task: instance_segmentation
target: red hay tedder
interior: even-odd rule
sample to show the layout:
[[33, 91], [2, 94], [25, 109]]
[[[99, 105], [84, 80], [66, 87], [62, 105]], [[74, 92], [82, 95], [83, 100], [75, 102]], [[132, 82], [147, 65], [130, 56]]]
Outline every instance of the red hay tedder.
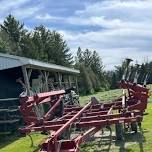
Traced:
[[[123, 128], [130, 127], [132, 131], [137, 132], [138, 125], [140, 126], [141, 122], [143, 118], [143, 114], [147, 106], [148, 92], [149, 91], [146, 87], [147, 75], [146, 76], [143, 85], [137, 84], [137, 80], [139, 75], [137, 70], [135, 74], [133, 82], [129, 81], [131, 74], [128, 69], [129, 64], [131, 60], [127, 58], [126, 63], [126, 69], [124, 73], [123, 77], [119, 85], [123, 90], [123, 94], [121, 98], [114, 100], [110, 102], [98, 102], [96, 98], [92, 97], [90, 102], [83, 107], [79, 105], [75, 104], [64, 104], [64, 96], [69, 93], [72, 89], [65, 90], [53, 91], [44, 93], [40, 93], [33, 96], [27, 97], [20, 97], [20, 110], [23, 116], [23, 118], [26, 124], [25, 128], [20, 128], [20, 132], [24, 134], [28, 134], [39, 131], [42, 132], [49, 133], [49, 137], [45, 140], [40, 149], [41, 152], [80, 152], [80, 144], [86, 141], [96, 133], [102, 130], [103, 127], [111, 128], [109, 127], [113, 124], [115, 124], [116, 132], [116, 139], [123, 139]], [[42, 105], [46, 107], [46, 112], [41, 110]]]

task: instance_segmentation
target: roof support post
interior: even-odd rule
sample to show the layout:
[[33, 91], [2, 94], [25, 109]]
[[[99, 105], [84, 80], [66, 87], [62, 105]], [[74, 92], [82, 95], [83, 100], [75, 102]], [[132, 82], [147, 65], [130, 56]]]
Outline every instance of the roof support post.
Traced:
[[45, 81], [45, 85], [46, 89], [45, 87], [46, 91], [49, 91], [48, 82], [49, 72], [45, 71], [44, 72]]
[[69, 87], [71, 87], [71, 75], [68, 75]]
[[43, 92], [45, 92], [49, 91], [48, 85], [48, 81], [49, 73], [50, 72], [44, 71], [39, 70], [39, 71], [43, 78], [45, 82], [44, 83], [44, 87], [46, 88], [43, 88]]
[[22, 70], [24, 79], [25, 87], [26, 85], [27, 94], [28, 96], [32, 95], [30, 93], [30, 84], [28, 75], [26, 66], [22, 66]]
[[78, 81], [77, 76], [75, 76], [76, 86], [77, 94], [79, 94]]
[[62, 74], [58, 72], [59, 85], [60, 89], [62, 88]]
[[28, 77], [30, 79], [32, 73], [32, 69], [30, 69], [27, 71]]

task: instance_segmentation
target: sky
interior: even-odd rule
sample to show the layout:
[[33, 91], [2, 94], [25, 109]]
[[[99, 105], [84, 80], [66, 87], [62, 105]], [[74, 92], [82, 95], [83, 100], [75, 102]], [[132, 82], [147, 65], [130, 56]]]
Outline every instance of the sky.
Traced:
[[1, 11], [0, 12], [0, 22], [2, 23], [5, 17], [9, 14], [13, 15], [20, 21], [25, 24], [25, 27], [31, 30], [36, 26], [41, 25], [45, 25], [48, 29], [52, 30], [56, 30], [62, 34], [68, 45], [71, 49], [72, 53], [75, 54], [79, 46], [83, 49], [87, 48], [91, 50], [96, 50], [101, 57], [106, 70], [110, 70], [114, 68], [114, 66], [121, 64], [122, 60], [127, 57], [127, 58], [131, 58], [136, 62], [140, 63], [150, 61], [152, 60], [152, 0], [0, 0]]

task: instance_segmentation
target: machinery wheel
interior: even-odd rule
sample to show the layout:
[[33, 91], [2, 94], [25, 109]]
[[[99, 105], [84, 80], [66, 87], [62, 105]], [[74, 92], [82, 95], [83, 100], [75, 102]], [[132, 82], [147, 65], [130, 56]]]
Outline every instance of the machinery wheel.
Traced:
[[118, 140], [124, 140], [124, 135], [123, 124], [119, 123], [115, 124], [116, 138]]
[[137, 123], [136, 122], [132, 122], [131, 125], [131, 130], [135, 132], [136, 134], [138, 129], [137, 128]]

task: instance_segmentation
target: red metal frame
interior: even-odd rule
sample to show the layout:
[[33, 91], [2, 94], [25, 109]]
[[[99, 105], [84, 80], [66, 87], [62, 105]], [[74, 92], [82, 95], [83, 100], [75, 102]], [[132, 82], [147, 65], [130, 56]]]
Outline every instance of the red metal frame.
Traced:
[[[20, 102], [21, 104], [20, 109], [27, 126], [21, 129], [20, 128], [21, 133], [27, 134], [31, 132], [40, 131], [52, 131], [49, 138], [42, 144], [40, 151], [51, 152], [79, 152], [80, 143], [84, 142], [87, 137], [92, 135], [99, 131], [102, 127], [112, 125], [112, 124], [123, 123], [140, 122], [142, 121], [143, 113], [147, 106], [148, 93], [148, 89], [146, 87], [136, 84], [129, 82], [123, 81], [119, 84], [121, 88], [128, 90], [128, 95], [125, 95], [125, 108], [123, 105], [121, 100], [119, 99], [109, 103], [95, 103], [91, 101], [83, 107], [71, 105], [64, 107], [64, 112], [63, 116], [57, 119], [53, 120], [53, 114], [60, 103], [62, 98], [65, 93], [64, 89], [60, 91], [55, 91], [44, 93], [38, 94], [32, 97], [27, 97], [21, 98]], [[72, 139], [62, 140], [60, 138], [65, 131], [71, 127], [71, 126], [75, 126], [75, 128], [83, 128], [86, 132], [83, 133]], [[46, 103], [49, 102], [52, 106], [48, 112], [39, 120], [33, 110], [33, 106], [37, 106], [37, 105]], [[113, 110], [117, 111], [119, 113], [112, 113]]]

